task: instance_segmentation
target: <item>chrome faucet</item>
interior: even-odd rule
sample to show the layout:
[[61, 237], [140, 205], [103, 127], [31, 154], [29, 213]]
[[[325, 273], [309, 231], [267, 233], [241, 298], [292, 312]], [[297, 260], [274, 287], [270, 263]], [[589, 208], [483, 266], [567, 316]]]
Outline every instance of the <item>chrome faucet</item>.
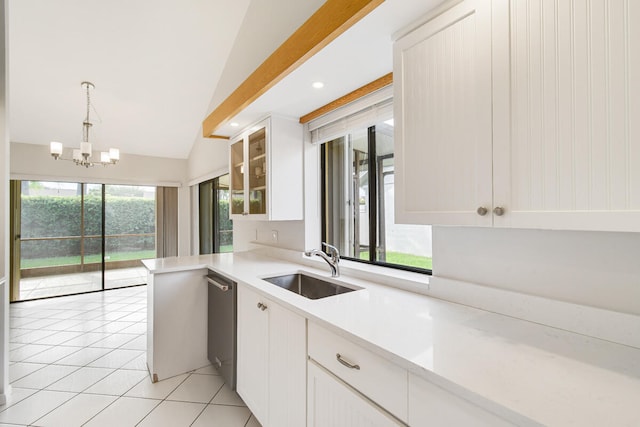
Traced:
[[340, 273], [339, 268], [340, 255], [338, 250], [336, 247], [326, 243], [327, 242], [322, 242], [322, 245], [326, 247], [330, 253], [330, 256], [324, 252], [320, 250], [314, 249], [304, 252], [304, 256], [305, 255], [309, 257], [316, 255], [320, 257], [326, 261], [329, 265], [331, 270], [331, 277], [339, 277]]

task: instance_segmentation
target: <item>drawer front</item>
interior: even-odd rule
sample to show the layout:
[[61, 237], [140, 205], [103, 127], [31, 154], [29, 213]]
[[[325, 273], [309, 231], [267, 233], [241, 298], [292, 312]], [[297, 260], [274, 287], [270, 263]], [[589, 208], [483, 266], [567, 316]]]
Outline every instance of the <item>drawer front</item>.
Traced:
[[403, 421], [407, 422], [408, 388], [408, 382], [406, 370], [328, 330], [309, 321], [308, 338], [308, 350], [311, 358], [376, 403]]
[[405, 425], [360, 395], [333, 375], [312, 361], [308, 362], [308, 407], [307, 427], [363, 427], [367, 426], [386, 427], [397, 427]]

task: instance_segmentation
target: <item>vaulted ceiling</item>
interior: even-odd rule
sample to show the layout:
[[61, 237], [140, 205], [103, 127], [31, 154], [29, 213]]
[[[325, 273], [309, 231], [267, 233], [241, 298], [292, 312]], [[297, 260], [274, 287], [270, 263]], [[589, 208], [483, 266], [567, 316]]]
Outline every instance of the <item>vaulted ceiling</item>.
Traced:
[[82, 123], [86, 108], [85, 94], [79, 83], [86, 80], [94, 83], [91, 139], [96, 149], [118, 147], [125, 153], [181, 158], [186, 158], [195, 138], [199, 135], [202, 118], [206, 115], [213, 94], [248, 6], [250, 0], [107, 0], [9, 0], [8, 10], [9, 44], [10, 137], [12, 142], [43, 144], [56, 140], [70, 146], [78, 146], [82, 135]]
[[[9, 54], [9, 125], [11, 141], [44, 145], [55, 139], [69, 146], [79, 146], [86, 107], [85, 93], [79, 83], [87, 80], [94, 83], [91, 140], [96, 150], [118, 147], [124, 153], [186, 159], [194, 142], [201, 138], [201, 121], [227, 95], [321, 4], [323, 0], [309, 0], [293, 3], [289, 0], [58, 0], [8, 0]], [[386, 0], [381, 6], [256, 102], [239, 121], [245, 123], [271, 111], [291, 115], [302, 115], [390, 71], [392, 35], [443, 0]], [[327, 84], [321, 92], [310, 88], [310, 83], [322, 78]]]

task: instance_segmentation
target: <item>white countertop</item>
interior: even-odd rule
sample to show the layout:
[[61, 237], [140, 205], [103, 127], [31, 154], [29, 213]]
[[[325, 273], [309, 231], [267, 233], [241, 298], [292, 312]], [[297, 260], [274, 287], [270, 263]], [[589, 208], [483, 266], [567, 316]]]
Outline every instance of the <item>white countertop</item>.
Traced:
[[[159, 259], [142, 261], [150, 272], [158, 274], [201, 268], [210, 268], [248, 286], [283, 305], [373, 351], [401, 366], [488, 409], [504, 414], [518, 423], [527, 423], [527, 419], [546, 425], [579, 426], [595, 425], [640, 426], [640, 349], [582, 335], [412, 293], [343, 275], [338, 281], [364, 289], [319, 300], [310, 300], [259, 279], [302, 270], [329, 278], [328, 267], [322, 270], [249, 252]], [[525, 417], [513, 416], [510, 411]]]

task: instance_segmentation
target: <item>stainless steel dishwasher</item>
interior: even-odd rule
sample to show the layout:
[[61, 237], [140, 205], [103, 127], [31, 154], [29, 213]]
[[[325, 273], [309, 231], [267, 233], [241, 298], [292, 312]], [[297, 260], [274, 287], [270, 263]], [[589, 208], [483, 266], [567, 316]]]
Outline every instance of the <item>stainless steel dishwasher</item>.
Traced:
[[236, 387], [236, 319], [237, 297], [237, 284], [231, 280], [209, 269], [207, 277], [208, 287], [208, 358], [228, 384], [233, 391]]

